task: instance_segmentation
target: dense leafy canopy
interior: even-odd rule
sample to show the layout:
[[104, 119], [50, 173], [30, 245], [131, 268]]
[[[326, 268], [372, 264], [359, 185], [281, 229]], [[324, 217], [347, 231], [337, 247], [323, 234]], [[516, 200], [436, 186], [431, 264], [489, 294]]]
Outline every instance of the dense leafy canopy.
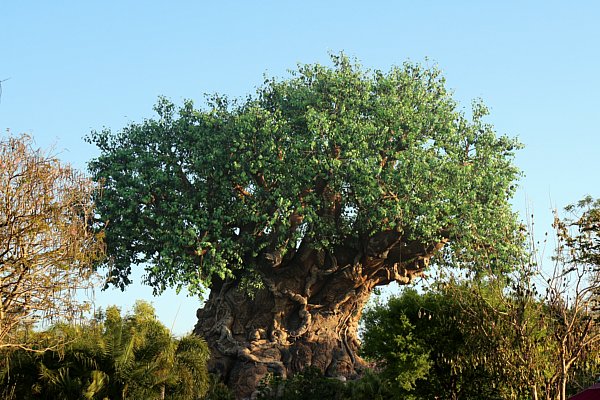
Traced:
[[359, 249], [377, 232], [395, 230], [425, 243], [450, 237], [453, 250], [465, 262], [473, 259], [475, 251], [494, 246], [495, 255], [508, 251], [511, 241], [504, 238], [516, 227], [508, 204], [518, 172], [512, 164], [513, 150], [519, 146], [513, 139], [496, 136], [491, 126], [481, 121], [488, 111], [482, 104], [475, 104], [471, 121], [459, 110], [438, 70], [407, 63], [388, 72], [364, 70], [344, 56], [332, 56], [333, 66], [302, 65], [286, 80], [268, 79], [255, 95], [237, 103], [215, 95], [205, 110], [197, 110], [187, 101], [179, 110], [162, 98], [155, 108], [160, 118], [132, 124], [116, 134], [107, 130], [90, 134], [88, 140], [98, 146], [102, 154], [88, 165], [95, 179], [106, 185], [97, 205], [107, 241], [111, 282], [124, 288], [133, 264], [147, 263], [147, 280], [158, 292], [168, 286], [187, 287], [193, 292], [201, 291], [215, 277], [260, 273], [265, 258], [285, 257], [302, 245], [326, 249], [339, 244]]

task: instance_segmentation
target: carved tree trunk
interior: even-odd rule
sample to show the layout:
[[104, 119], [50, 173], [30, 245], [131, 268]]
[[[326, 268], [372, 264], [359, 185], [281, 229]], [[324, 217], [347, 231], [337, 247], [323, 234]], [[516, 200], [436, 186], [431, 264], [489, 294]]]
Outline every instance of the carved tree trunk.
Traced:
[[209, 369], [220, 376], [239, 398], [249, 398], [267, 372], [285, 377], [300, 371], [309, 366], [316, 366], [328, 376], [352, 379], [359, 376], [366, 364], [357, 354], [360, 346], [357, 332], [362, 310], [374, 287], [396, 281], [405, 285], [422, 274], [434, 252], [442, 247], [444, 242], [428, 245], [403, 241], [401, 236], [394, 232], [384, 232], [372, 238], [363, 251], [341, 246], [330, 252], [302, 249], [282, 260], [272, 254], [266, 256], [271, 262], [262, 273], [266, 288], [257, 291], [253, 298], [238, 290], [237, 281], [222, 281], [213, 285], [209, 298], [204, 308], [198, 310], [195, 332], [207, 340], [212, 353]]

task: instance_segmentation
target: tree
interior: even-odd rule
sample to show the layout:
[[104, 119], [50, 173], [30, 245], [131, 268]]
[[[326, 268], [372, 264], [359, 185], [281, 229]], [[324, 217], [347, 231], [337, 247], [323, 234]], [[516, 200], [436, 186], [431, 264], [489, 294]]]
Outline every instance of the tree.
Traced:
[[[137, 302], [132, 314], [123, 317], [117, 307], [110, 307], [105, 314], [82, 325], [59, 324], [44, 332], [36, 332], [36, 345], [43, 350], [35, 352], [19, 350], [7, 353], [7, 364], [0, 372], [0, 392], [5, 398], [32, 399], [80, 398], [91, 399], [166, 399], [195, 400], [206, 394], [210, 382], [206, 368], [209, 352], [204, 340], [196, 336], [187, 336], [180, 339], [173, 338], [169, 330], [156, 319], [152, 306], [144, 302]], [[68, 341], [62, 348], [47, 350], [45, 343], [55, 336], [63, 337]]]
[[103, 249], [100, 233], [94, 233], [91, 226], [93, 207], [92, 195], [95, 189], [93, 182], [46, 152], [32, 148], [32, 138], [24, 135], [19, 137], [2, 137], [0, 143], [0, 348], [24, 345], [20, 329], [41, 319], [54, 320], [77, 315], [87, 304], [79, 302], [75, 294], [77, 290], [89, 287], [94, 271], [93, 264], [101, 257]]
[[564, 208], [570, 216], [562, 219], [555, 215], [555, 226], [559, 243], [556, 260], [572, 267], [566, 272], [573, 272], [570, 270], [579, 270], [586, 279], [587, 288], [586, 295], [596, 318], [600, 311], [600, 199], [594, 200], [591, 196], [587, 196], [575, 204], [570, 205]]
[[[496, 285], [498, 281], [452, 283], [441, 285], [433, 291], [421, 294], [406, 289], [399, 297], [391, 298], [386, 304], [370, 308], [364, 315], [364, 340], [363, 353], [378, 364], [381, 369], [379, 376], [397, 398], [429, 399], [434, 398], [463, 399], [565, 399], [593, 382], [600, 367], [600, 329], [590, 316], [589, 304], [581, 292], [566, 290], [551, 279], [546, 296], [522, 289], [533, 284], [531, 278], [525, 278], [524, 283], [510, 287]], [[429, 368], [415, 368], [413, 360], [418, 360]]]
[[[454, 399], [504, 399], [508, 397], [505, 390], [510, 384], [505, 376], [489, 371], [483, 361], [488, 350], [493, 352], [498, 350], [479, 347], [482, 343], [473, 334], [470, 317], [464, 313], [465, 305], [476, 299], [469, 291], [468, 286], [454, 282], [450, 284], [439, 284], [424, 293], [419, 293], [413, 289], [404, 289], [400, 295], [391, 298], [384, 304], [377, 304], [367, 309], [363, 316], [363, 354], [378, 364], [380, 379], [391, 388], [395, 398], [433, 399], [437, 398]], [[475, 303], [468, 306], [475, 307]]]
[[490, 125], [482, 122], [487, 110], [482, 104], [474, 104], [472, 122], [459, 111], [438, 71], [407, 63], [388, 72], [366, 71], [343, 55], [332, 57], [334, 66], [303, 65], [286, 80], [268, 79], [255, 96], [236, 103], [218, 95], [211, 98], [206, 110], [195, 110], [189, 101], [178, 110], [163, 98], [155, 108], [160, 118], [129, 126], [119, 132], [93, 132], [87, 139], [99, 147], [101, 155], [88, 164], [95, 180], [104, 184], [103, 196], [97, 199], [101, 226], [106, 232], [109, 280], [124, 289], [133, 265], [146, 264], [146, 280], [158, 293], [170, 285], [196, 294], [209, 287], [211, 293], [204, 308], [199, 311], [195, 332], [207, 339], [212, 352], [211, 366], [242, 396], [247, 396], [268, 371], [284, 376], [312, 365], [332, 376], [353, 377], [365, 366], [358, 353], [357, 327], [362, 308], [374, 287], [396, 281], [406, 285], [423, 274], [432, 256], [445, 246], [445, 260], [468, 268], [482, 252], [493, 253], [499, 259], [513, 257], [518, 247], [512, 241], [517, 224], [508, 204], [518, 172], [511, 161], [518, 144], [505, 136], [497, 137]]
[[[574, 394], [593, 382], [600, 366], [600, 326], [594, 312], [598, 290], [597, 274], [599, 220], [598, 203], [587, 197], [575, 206], [569, 206], [565, 209], [576, 217], [561, 219], [556, 212], [554, 222], [556, 245], [549, 276], [543, 267], [547, 261], [537, 251], [535, 246], [531, 246], [529, 263], [521, 267], [507, 289], [502, 284], [505, 278], [495, 279], [499, 301], [494, 304], [484, 300], [477, 310], [472, 309], [472, 313], [478, 321], [485, 321], [474, 329], [485, 335], [486, 339], [492, 338], [497, 351], [490, 357], [493, 368], [501, 372], [509, 371], [509, 378], [513, 383], [515, 393], [520, 393], [536, 400], [540, 398], [567, 400], [569, 393]], [[484, 316], [480, 314], [483, 309], [487, 310]], [[496, 323], [490, 324], [490, 317]]]

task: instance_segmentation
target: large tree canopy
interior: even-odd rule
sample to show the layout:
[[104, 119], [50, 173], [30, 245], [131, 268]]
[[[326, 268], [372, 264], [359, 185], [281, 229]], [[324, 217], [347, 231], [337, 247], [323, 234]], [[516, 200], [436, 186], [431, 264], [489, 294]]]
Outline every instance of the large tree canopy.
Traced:
[[159, 118], [131, 125], [116, 134], [106, 131], [93, 133], [89, 138], [102, 152], [89, 166], [96, 180], [104, 182], [104, 193], [97, 200], [101, 228], [105, 229], [110, 282], [125, 288], [133, 264], [145, 264], [147, 281], [158, 293], [170, 285], [197, 293], [208, 287], [212, 290], [204, 308], [198, 311], [195, 333], [204, 337], [211, 348], [210, 370], [219, 373], [240, 398], [249, 397], [266, 373], [287, 376], [312, 365], [330, 376], [357, 377], [366, 365], [359, 356], [358, 324], [363, 307], [374, 287], [396, 281], [405, 284], [422, 275], [433, 256], [440, 255], [439, 260], [470, 269], [502, 267], [520, 246], [514, 239], [517, 225], [508, 203], [518, 172], [511, 162], [518, 142], [498, 135], [482, 120], [487, 111], [482, 104], [474, 104], [471, 121], [458, 108], [438, 71], [409, 63], [386, 72], [366, 71], [343, 55], [332, 57], [333, 66], [304, 65], [285, 80], [267, 79], [254, 96], [236, 102], [215, 95], [204, 110], [195, 110], [189, 101], [179, 109], [164, 99], [156, 107]]
[[[514, 245], [508, 238], [517, 224], [508, 204], [518, 172], [512, 163], [513, 152], [519, 145], [515, 140], [495, 134], [492, 126], [482, 121], [488, 109], [476, 102], [469, 120], [457, 105], [438, 70], [408, 63], [387, 72], [365, 70], [342, 55], [332, 57], [333, 66], [302, 65], [285, 80], [267, 79], [254, 96], [235, 102], [215, 95], [204, 110], [196, 110], [189, 101], [179, 109], [162, 98], [155, 108], [160, 118], [132, 124], [116, 134], [107, 130], [92, 133], [87, 139], [98, 146], [102, 154], [89, 164], [95, 179], [104, 183], [104, 190], [97, 203], [107, 241], [110, 282], [123, 288], [128, 283], [132, 265], [145, 263], [147, 282], [159, 292], [170, 286], [189, 288], [194, 294], [211, 285], [215, 278], [235, 277], [256, 285], [275, 268], [291, 258], [301, 248], [329, 250], [339, 246], [351, 247], [365, 255], [391, 251], [393, 243], [449, 243], [453, 261], [471, 267], [476, 256], [493, 250], [494, 255], [511, 253]], [[383, 258], [403, 257], [401, 251], [391, 252]]]

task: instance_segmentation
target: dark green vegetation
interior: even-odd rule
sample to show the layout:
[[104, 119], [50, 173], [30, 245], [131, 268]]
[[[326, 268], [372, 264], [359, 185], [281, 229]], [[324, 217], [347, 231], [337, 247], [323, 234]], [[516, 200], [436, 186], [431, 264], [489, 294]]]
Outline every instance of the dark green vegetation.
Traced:
[[533, 248], [529, 262], [516, 268], [513, 274], [488, 274], [482, 278], [473, 277], [436, 283], [433, 288], [422, 294], [410, 289], [404, 291], [402, 295], [370, 309], [364, 315], [364, 354], [371, 359], [382, 361], [382, 377], [393, 384], [396, 393], [412, 394], [420, 399], [442, 398], [457, 399], [565, 399], [591, 384], [600, 373], [600, 280], [600, 202], [586, 198], [576, 206], [566, 207], [571, 215], [564, 219], [555, 218], [555, 237], [554, 272], [539, 270], [538, 255]]
[[[132, 314], [122, 317], [116, 307], [109, 307], [105, 314], [83, 325], [57, 325], [46, 331], [32, 334], [28, 341], [32, 350], [17, 350], [5, 353], [0, 364], [0, 393], [3, 399], [137, 399], [197, 399], [206, 394], [209, 386], [209, 378], [206, 367], [209, 355], [206, 344], [200, 337], [188, 336], [178, 339], [172, 337], [169, 330], [156, 320], [153, 308], [147, 303], [138, 301]], [[45, 343], [55, 343], [58, 337], [63, 345], [46, 348]]]
[[267, 400], [283, 399], [290, 400], [320, 400], [324, 399], [333, 400], [389, 400], [397, 398], [406, 399], [412, 399], [408, 396], [404, 393], [394, 391], [390, 381], [384, 379], [381, 375], [368, 371], [359, 380], [347, 381], [341, 381], [336, 378], [325, 377], [321, 371], [313, 367], [309, 367], [286, 380], [275, 377], [262, 382], [258, 389], [258, 399]]

